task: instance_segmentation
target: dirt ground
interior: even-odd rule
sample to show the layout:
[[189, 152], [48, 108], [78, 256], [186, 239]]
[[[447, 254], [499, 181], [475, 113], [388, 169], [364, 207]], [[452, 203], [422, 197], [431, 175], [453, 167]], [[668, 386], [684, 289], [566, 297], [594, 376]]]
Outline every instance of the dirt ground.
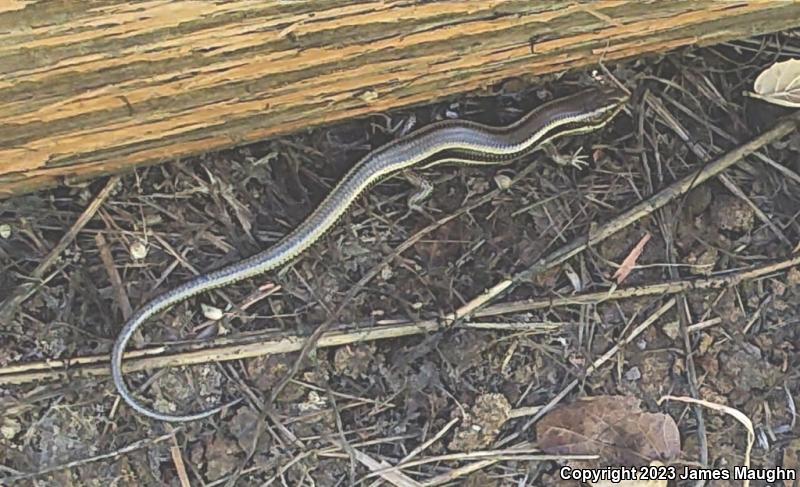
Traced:
[[[0, 353], [0, 485], [287, 485], [291, 486], [396, 485], [578, 485], [559, 477], [560, 466], [577, 462], [564, 452], [545, 460], [536, 427], [542, 417], [581, 398], [610, 395], [639, 399], [643, 411], [666, 414], [677, 426], [681, 441], [678, 457], [661, 459], [680, 466], [732, 467], [746, 462], [748, 431], [734, 417], [709, 407], [659, 399], [666, 395], [691, 397], [736, 409], [752, 421], [755, 441], [748, 460], [757, 468], [796, 467], [800, 434], [795, 402], [800, 388], [800, 268], [780, 264], [797, 257], [800, 227], [800, 132], [779, 138], [731, 168], [543, 273], [522, 272], [718, 157], [766, 131], [786, 110], [743, 95], [758, 74], [775, 62], [800, 55], [800, 34], [784, 33], [714, 47], [686, 50], [597, 69], [601, 76], [617, 79], [634, 93], [626, 111], [597, 133], [560, 140], [556, 147], [561, 157], [584, 157], [588, 168], [558, 167], [543, 150], [505, 167], [441, 167], [422, 172], [436, 187], [420, 211], [410, 211], [406, 200], [416, 189], [398, 176], [373, 187], [329, 234], [285, 269], [190, 299], [148, 323], [131, 348], [147, 348], [182, 339], [176, 353], [206, 348], [185, 340], [227, 340], [237, 345], [284, 337], [306, 337], [323, 324], [345, 338], [407, 322], [420, 324], [419, 332], [314, 349], [301, 362], [297, 351], [223, 362], [206, 357], [201, 364], [128, 373], [125, 377], [145, 403], [164, 412], [190, 412], [243, 394], [245, 401], [207, 420], [181, 424], [153, 422], [119, 402], [109, 376], [84, 373], [78, 368], [32, 370], [43, 359], [105, 358], [126, 316], [149, 299], [198, 273], [212, 270], [267, 248], [311, 212], [341, 175], [369, 150], [434, 120], [456, 117], [508, 125], [534, 106], [594, 83], [588, 72], [558, 78], [514, 80], [440, 103], [383, 114], [198, 158], [137, 170], [106, 191], [109, 179], [0, 202]], [[518, 279], [477, 315], [452, 322], [446, 316], [513, 275]], [[36, 269], [93, 203], [98, 209], [39, 278]], [[619, 283], [614, 274], [648, 234], [631, 274]], [[25, 290], [21, 306], [11, 310], [10, 297]], [[729, 278], [765, 265], [756, 277]], [[604, 452], [593, 466], [615, 464]], [[740, 485], [742, 481], [722, 480], [709, 485]], [[631, 287], [647, 291], [630, 298]]]

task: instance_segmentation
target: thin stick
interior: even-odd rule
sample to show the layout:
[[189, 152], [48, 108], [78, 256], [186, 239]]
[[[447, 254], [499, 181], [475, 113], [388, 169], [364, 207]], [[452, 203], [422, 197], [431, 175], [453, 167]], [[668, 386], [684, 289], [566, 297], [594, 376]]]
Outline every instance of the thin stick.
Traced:
[[181, 487], [192, 487], [188, 477], [180, 448], [173, 433], [172, 438], [172, 444], [170, 447], [170, 452], [173, 463], [177, 472]]
[[133, 310], [126, 292], [120, 275], [115, 264], [112, 254], [107, 242], [102, 233], [95, 234], [95, 241], [100, 253], [100, 258], [105, 268], [113, 289], [117, 303], [122, 313], [123, 319], [126, 320], [132, 315]]

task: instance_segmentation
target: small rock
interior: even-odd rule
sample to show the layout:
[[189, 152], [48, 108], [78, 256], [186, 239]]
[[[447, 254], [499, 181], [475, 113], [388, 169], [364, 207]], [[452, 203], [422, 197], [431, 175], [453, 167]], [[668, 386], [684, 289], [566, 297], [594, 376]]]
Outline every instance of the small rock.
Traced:
[[12, 440], [21, 430], [21, 426], [19, 422], [12, 418], [4, 418], [2, 424], [0, 427], [0, 435], [7, 440]]
[[637, 381], [642, 378], [641, 377], [641, 373], [638, 367], [631, 367], [624, 375], [625, 379], [629, 381]]
[[146, 245], [140, 241], [136, 240], [131, 246], [130, 249], [130, 253], [131, 257], [135, 260], [141, 260], [145, 258], [148, 253], [148, 249]]
[[209, 480], [217, 480], [231, 473], [237, 467], [239, 460], [238, 455], [241, 451], [235, 441], [219, 433], [214, 438], [207, 446], [205, 454], [206, 460], [206, 474]]
[[787, 287], [784, 283], [776, 279], [769, 280], [771, 288], [774, 294], [778, 296], [782, 296], [785, 294]]
[[[230, 421], [229, 425], [229, 429], [232, 435], [236, 440], [239, 447], [242, 451], [248, 451], [255, 439], [259, 415], [248, 407], [242, 407], [236, 413]], [[262, 439], [268, 439], [270, 435], [262, 435], [259, 439], [260, 443]]]
[[714, 343], [714, 337], [708, 334], [704, 333], [703, 334], [700, 339], [698, 346], [698, 352], [702, 355], [706, 354]]
[[662, 328], [662, 330], [670, 339], [675, 340], [679, 337], [680, 333], [679, 321], [672, 321], [665, 324]]
[[510, 177], [502, 174], [499, 174], [494, 177], [494, 180], [498, 188], [502, 190], [508, 189], [511, 186], [512, 180]]
[[11, 226], [7, 224], [0, 224], [0, 238], [7, 239], [11, 236]]
[[368, 376], [370, 367], [373, 361], [375, 352], [375, 347], [370, 344], [358, 344], [339, 347], [334, 354], [334, 369], [339, 373], [344, 374], [352, 378], [357, 379], [363, 378]]
[[203, 314], [205, 318], [214, 321], [219, 321], [223, 316], [223, 311], [219, 308], [201, 303], [201, 309]]

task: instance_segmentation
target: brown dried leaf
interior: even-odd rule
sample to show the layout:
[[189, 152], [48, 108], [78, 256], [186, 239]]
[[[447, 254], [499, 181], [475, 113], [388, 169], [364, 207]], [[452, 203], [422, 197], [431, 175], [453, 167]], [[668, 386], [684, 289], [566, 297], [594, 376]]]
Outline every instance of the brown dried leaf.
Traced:
[[613, 276], [617, 280], [617, 284], [621, 284], [627, 277], [634, 268], [639, 257], [643, 251], [644, 247], [651, 237], [650, 233], [648, 231], [640, 240], [624, 260]]
[[598, 454], [600, 465], [626, 465], [633, 466], [646, 465], [655, 460], [668, 462], [678, 457], [681, 451], [678, 427], [669, 415], [640, 411], [640, 399], [629, 396], [597, 396], [579, 400], [574, 403], [557, 408], [546, 415], [537, 425], [537, 435], [540, 449], [551, 454]]
[[786, 61], [774, 64], [762, 72], [756, 79], [754, 83], [754, 93], [749, 94], [752, 96], [774, 104], [795, 108], [800, 107], [800, 59], [791, 59]]

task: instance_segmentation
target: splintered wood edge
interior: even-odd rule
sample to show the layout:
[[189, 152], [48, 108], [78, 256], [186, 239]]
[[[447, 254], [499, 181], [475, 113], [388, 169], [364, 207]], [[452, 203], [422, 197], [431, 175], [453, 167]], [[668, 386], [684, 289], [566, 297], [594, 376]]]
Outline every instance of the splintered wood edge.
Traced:
[[[135, 8], [121, 0], [115, 4], [81, 10], [77, 4], [50, 4], [34, 1], [0, 13], [0, 64], [13, 67], [0, 72], [0, 198], [61, 184], [69, 184], [142, 166], [227, 148], [346, 119], [423, 103], [482, 88], [511, 77], [527, 78], [693, 45], [704, 45], [800, 25], [800, 4], [777, 2], [664, 2], [644, 5], [631, 0], [606, 0], [583, 6], [556, 1], [534, 3], [497, 0], [419, 4], [395, 2], [288, 4], [233, 1], [220, 4], [153, 2]], [[48, 16], [60, 18], [60, 22], [46, 22]]]

